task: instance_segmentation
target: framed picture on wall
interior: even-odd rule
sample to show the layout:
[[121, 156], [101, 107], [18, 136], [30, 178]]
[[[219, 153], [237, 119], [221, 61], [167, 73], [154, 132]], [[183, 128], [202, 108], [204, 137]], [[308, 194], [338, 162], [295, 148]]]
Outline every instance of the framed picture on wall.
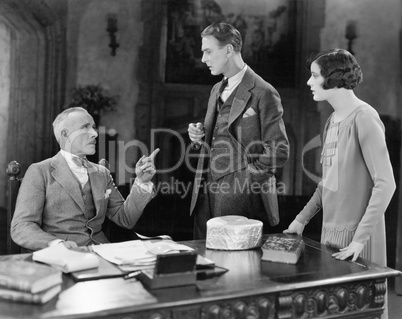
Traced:
[[296, 33], [296, 0], [254, 0], [250, 1], [238, 0], [167, 0], [168, 29], [167, 33], [165, 83], [200, 84], [212, 84], [217, 82], [221, 79], [211, 75], [209, 70], [201, 60], [202, 55], [201, 48], [201, 39], [200, 35], [203, 29], [212, 23], [221, 22], [226, 22], [231, 24], [239, 30], [243, 39], [242, 55], [245, 62], [257, 73], [276, 87], [295, 87]]

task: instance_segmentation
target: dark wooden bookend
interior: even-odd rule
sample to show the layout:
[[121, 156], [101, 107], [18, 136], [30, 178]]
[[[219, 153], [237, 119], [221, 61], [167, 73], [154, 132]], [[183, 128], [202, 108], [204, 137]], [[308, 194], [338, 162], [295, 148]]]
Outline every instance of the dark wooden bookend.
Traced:
[[11, 161], [8, 165], [6, 171], [7, 175], [9, 176], [7, 188], [7, 241], [6, 245], [7, 249], [7, 254], [13, 254], [20, 253], [21, 251], [20, 247], [12, 241], [10, 233], [11, 221], [13, 217], [14, 212], [19, 189], [20, 187], [21, 181], [18, 176], [20, 175], [21, 171], [21, 165], [16, 161]]

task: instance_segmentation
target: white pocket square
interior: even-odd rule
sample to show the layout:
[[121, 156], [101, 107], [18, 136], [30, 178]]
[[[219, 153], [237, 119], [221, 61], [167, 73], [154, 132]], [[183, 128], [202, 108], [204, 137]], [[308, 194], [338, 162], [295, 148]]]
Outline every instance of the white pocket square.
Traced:
[[105, 192], [104, 198], [107, 199], [110, 195], [112, 191], [111, 189], [107, 189]]
[[246, 109], [248, 110], [243, 114], [243, 118], [245, 118], [256, 115], [257, 114], [254, 110], [254, 109], [250, 107], [251, 108]]

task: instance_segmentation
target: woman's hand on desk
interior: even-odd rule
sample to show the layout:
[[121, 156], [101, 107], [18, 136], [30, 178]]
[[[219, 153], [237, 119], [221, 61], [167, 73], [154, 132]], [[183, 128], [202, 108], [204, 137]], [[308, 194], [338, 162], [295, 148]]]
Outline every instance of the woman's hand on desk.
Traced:
[[333, 257], [337, 259], [344, 260], [351, 256], [353, 256], [351, 260], [353, 261], [357, 261], [356, 260], [363, 249], [364, 247], [364, 245], [353, 241], [347, 247], [340, 249], [340, 252], [332, 254]]
[[301, 223], [295, 219], [288, 227], [288, 229], [284, 230], [283, 233], [295, 233], [299, 235], [303, 235], [302, 234], [304, 230], [305, 225]]

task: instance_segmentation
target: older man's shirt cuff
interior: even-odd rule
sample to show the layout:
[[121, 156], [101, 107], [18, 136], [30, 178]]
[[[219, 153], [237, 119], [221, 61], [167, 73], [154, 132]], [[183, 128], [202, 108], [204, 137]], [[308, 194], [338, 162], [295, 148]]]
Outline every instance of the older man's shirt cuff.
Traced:
[[134, 184], [138, 186], [143, 190], [149, 193], [152, 193], [153, 191], [154, 184], [150, 181], [146, 183], [142, 182], [136, 177], [134, 183]]
[[48, 244], [49, 247], [52, 247], [57, 245], [63, 242], [65, 242], [64, 240], [60, 239], [57, 239], [50, 241]]

